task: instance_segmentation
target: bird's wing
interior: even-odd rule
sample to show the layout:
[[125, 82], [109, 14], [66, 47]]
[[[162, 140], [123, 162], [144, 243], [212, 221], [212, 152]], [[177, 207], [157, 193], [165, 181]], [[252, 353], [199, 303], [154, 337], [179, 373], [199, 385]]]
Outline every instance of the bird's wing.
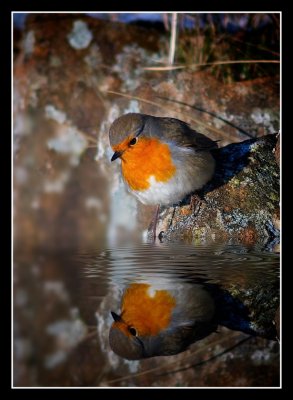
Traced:
[[186, 123], [178, 119], [172, 118], [161, 118], [159, 122], [161, 130], [162, 131], [168, 132], [168, 136], [172, 141], [176, 142], [179, 146], [188, 147], [192, 147], [198, 150], [210, 150], [214, 149], [218, 147], [217, 142], [212, 140], [206, 136], [194, 130]]

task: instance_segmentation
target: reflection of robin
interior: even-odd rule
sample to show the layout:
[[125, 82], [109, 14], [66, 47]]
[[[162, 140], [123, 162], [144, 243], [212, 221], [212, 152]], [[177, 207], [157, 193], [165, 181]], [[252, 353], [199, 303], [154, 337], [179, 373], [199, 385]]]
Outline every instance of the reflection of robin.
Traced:
[[114, 151], [111, 162], [120, 157], [123, 178], [129, 189], [142, 203], [152, 205], [158, 204], [165, 205], [171, 205], [180, 201], [187, 195], [202, 188], [212, 177], [215, 169], [215, 161], [209, 150], [217, 147], [217, 143], [190, 128], [186, 123], [174, 118], [158, 117], [136, 113], [124, 114], [114, 121], [109, 132], [110, 143]]
[[176, 354], [187, 349], [190, 344], [206, 336], [215, 330], [215, 325], [212, 321], [214, 314], [214, 303], [212, 298], [200, 285], [180, 284], [173, 287], [169, 285], [167, 290], [153, 287], [149, 284], [141, 283], [132, 283], [123, 294], [120, 316], [112, 311], [114, 321], [110, 329], [109, 340], [112, 350], [121, 357], [132, 360], [155, 356], [171, 355]]

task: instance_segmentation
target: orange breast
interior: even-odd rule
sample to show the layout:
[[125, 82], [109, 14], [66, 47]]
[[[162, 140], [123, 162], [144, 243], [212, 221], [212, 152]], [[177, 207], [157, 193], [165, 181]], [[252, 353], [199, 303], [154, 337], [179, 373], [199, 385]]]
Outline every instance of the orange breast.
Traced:
[[150, 187], [149, 178], [153, 175], [157, 182], [164, 182], [169, 180], [176, 173], [176, 168], [172, 161], [170, 150], [168, 145], [161, 142], [155, 138], [139, 138], [137, 144], [132, 147], [128, 147], [123, 154], [121, 158], [122, 162], [122, 171], [124, 178], [132, 190], [145, 190]]
[[176, 305], [175, 298], [171, 296], [169, 292], [165, 290], [157, 290], [152, 298], [148, 291], [150, 284], [144, 284], [132, 283], [127, 289], [123, 298], [122, 309], [122, 313], [121, 315], [124, 321], [129, 325], [135, 327], [140, 335], [155, 335], [168, 326], [170, 322], [172, 311]]

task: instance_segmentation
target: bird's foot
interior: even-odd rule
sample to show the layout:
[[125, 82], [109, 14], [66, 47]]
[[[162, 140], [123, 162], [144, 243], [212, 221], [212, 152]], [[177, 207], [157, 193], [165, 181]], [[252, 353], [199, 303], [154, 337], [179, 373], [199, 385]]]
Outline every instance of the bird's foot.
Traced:
[[161, 244], [162, 242], [163, 244], [163, 239], [165, 234], [164, 231], [161, 231], [158, 236], [158, 238]]

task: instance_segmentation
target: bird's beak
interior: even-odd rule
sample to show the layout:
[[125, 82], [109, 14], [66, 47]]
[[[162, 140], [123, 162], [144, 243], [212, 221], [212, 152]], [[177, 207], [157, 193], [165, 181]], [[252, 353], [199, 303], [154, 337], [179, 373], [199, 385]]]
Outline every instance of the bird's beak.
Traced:
[[112, 311], [111, 310], [111, 314], [115, 322], [122, 322], [122, 320], [121, 316], [120, 316], [114, 312]]
[[118, 151], [114, 152], [114, 153], [111, 159], [111, 162], [117, 159], [117, 158], [121, 157], [121, 156], [123, 153], [123, 151]]

